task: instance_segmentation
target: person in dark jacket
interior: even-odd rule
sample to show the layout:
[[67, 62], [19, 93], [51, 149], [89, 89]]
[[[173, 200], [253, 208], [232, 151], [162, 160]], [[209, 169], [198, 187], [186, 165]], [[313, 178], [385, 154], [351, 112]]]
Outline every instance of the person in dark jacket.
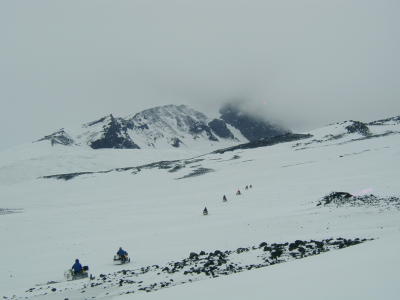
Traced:
[[79, 274], [82, 273], [83, 269], [81, 264], [80, 263], [78, 259], [76, 259], [74, 265], [73, 264], [72, 269], [75, 274]]
[[126, 261], [128, 255], [127, 251], [123, 250], [121, 246], [117, 252], [117, 254], [123, 262]]

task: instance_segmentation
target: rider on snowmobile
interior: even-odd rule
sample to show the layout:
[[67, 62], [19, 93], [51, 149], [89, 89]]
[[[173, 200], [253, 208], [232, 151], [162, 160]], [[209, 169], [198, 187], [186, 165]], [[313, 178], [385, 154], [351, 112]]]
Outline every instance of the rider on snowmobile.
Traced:
[[125, 261], [126, 260], [128, 255], [127, 251], [123, 250], [121, 246], [117, 252], [117, 255], [120, 257], [121, 261]]
[[75, 274], [79, 274], [83, 272], [83, 268], [79, 261], [79, 259], [76, 259], [74, 265], [73, 264], [72, 269]]

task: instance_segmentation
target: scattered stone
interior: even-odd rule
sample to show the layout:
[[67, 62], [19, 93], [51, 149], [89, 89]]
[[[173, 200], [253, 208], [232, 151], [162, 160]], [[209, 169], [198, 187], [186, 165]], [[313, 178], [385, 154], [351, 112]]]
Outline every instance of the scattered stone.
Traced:
[[[148, 293], [157, 290], [179, 284], [183, 284], [207, 278], [215, 278], [220, 276], [233, 274], [241, 272], [265, 267], [276, 264], [319, 254], [328, 251], [347, 247], [359, 244], [368, 240], [360, 239], [331, 238], [319, 241], [311, 240], [309, 241], [299, 240], [289, 243], [272, 243], [262, 242], [258, 246], [242, 247], [235, 250], [217, 250], [207, 253], [203, 250], [198, 254], [195, 252], [190, 252], [189, 257], [178, 261], [173, 261], [161, 266], [156, 265], [146, 266], [133, 270], [122, 270], [109, 274], [100, 274], [98, 279], [91, 281], [89, 287], [95, 287], [101, 285], [103, 289], [108, 289], [125, 286], [121, 293], [126, 293], [128, 288], [133, 294], [133, 290], [140, 291]], [[43, 291], [31, 289], [35, 294], [30, 293], [30, 295], [43, 295], [49, 291], [55, 292], [57, 290], [48, 286]], [[79, 287], [84, 290], [80, 292], [85, 294], [87, 282]], [[242, 260], [245, 255], [246, 259]]]
[[389, 209], [393, 208], [400, 209], [400, 199], [397, 197], [378, 197], [372, 194], [359, 196], [355, 196], [349, 193], [345, 192], [333, 192], [328, 195], [323, 197], [317, 204], [317, 206], [334, 206], [339, 207], [343, 206], [358, 207], [377, 207], [382, 208]]
[[189, 256], [189, 259], [196, 260], [197, 260], [199, 255], [197, 253], [193, 252], [191, 252]]

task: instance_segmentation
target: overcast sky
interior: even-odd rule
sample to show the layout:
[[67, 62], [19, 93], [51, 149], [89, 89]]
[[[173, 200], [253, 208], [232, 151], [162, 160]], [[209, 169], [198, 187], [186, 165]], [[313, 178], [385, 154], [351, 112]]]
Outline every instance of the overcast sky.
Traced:
[[188, 104], [207, 113], [214, 114], [222, 102], [228, 99], [243, 99], [251, 109], [259, 111], [267, 118], [277, 121], [294, 130], [307, 129], [346, 119], [370, 120], [400, 114], [400, 1], [396, 0], [245, 0], [241, 1], [229, 0], [57, 0], [0, 0], [0, 102], [1, 106], [0, 131], [0, 149], [31, 141], [62, 127], [93, 120], [108, 113], [123, 116], [157, 105], [170, 104]]

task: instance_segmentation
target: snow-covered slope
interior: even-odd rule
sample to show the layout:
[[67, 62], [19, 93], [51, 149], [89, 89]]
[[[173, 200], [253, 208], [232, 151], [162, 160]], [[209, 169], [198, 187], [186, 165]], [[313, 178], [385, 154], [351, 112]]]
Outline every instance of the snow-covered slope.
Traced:
[[[81, 147], [52, 147], [39, 143], [5, 152], [0, 156], [0, 210], [0, 233], [0, 296], [33, 299], [132, 299], [139, 298], [176, 299], [214, 297], [221, 299], [237, 299], [246, 296], [263, 300], [267, 295], [282, 299], [293, 299], [294, 293], [301, 299], [333, 299], [337, 297], [350, 299], [396, 299], [399, 290], [393, 279], [398, 259], [397, 250], [400, 246], [400, 212], [396, 205], [382, 205], [377, 201], [356, 206], [319, 206], [320, 199], [333, 191], [347, 192], [357, 195], [372, 193], [379, 199], [400, 196], [399, 174], [400, 160], [400, 122], [392, 118], [363, 125], [353, 121], [338, 123], [310, 132], [312, 136], [301, 140], [282, 143], [270, 143], [265, 147], [251, 147], [202, 155], [184, 150], [86, 150]], [[218, 274], [219, 278], [202, 273], [198, 275], [147, 271], [141, 274], [140, 268], [184, 261], [191, 252], [212, 252], [216, 250], [236, 252], [238, 248], [249, 248], [227, 259], [239, 265], [268, 258], [269, 252], [258, 246], [262, 243], [292, 243], [297, 240], [321, 240], [340, 237], [350, 239], [374, 239], [351, 247], [289, 261], [231, 275]], [[72, 265], [75, 258], [79, 258], [96, 278], [63, 283], [63, 272]], [[112, 277], [124, 276], [123, 270], [136, 270], [133, 281], [113, 282], [91, 287], [91, 283], [102, 281], [100, 274]], [[112, 257], [120, 245], [129, 251], [132, 261], [130, 265], [113, 266]], [[151, 294], [140, 289], [158, 283]], [[75, 176], [36, 178], [56, 174], [75, 174]], [[173, 279], [174, 285], [163, 289], [161, 283]], [[202, 216], [202, 210], [207, 205], [209, 216]], [[222, 202], [222, 195], [227, 195], [228, 202]], [[53, 284], [42, 284], [50, 281], [61, 281]], [[243, 195], [235, 196], [239, 188]], [[243, 188], [251, 183], [252, 189]]]

